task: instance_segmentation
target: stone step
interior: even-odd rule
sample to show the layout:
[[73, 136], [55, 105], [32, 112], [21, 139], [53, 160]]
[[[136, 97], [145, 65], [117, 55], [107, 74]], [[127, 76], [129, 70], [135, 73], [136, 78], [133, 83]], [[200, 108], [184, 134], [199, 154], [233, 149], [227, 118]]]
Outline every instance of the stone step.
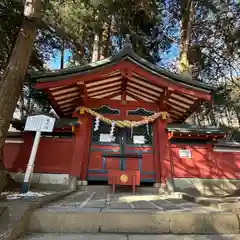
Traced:
[[1, 229], [5, 229], [8, 223], [9, 219], [9, 209], [5, 206], [0, 206], [0, 232], [1, 230]]
[[119, 233], [149, 233], [154, 234], [158, 233], [177, 234], [232, 234], [238, 234], [240, 227], [237, 213], [227, 212], [221, 211], [217, 212], [205, 211], [190, 211], [182, 210], [160, 211], [149, 209], [140, 210], [132, 209], [115, 209], [87, 208], [59, 207], [57, 208], [44, 208], [36, 210], [31, 214], [29, 223], [28, 224], [28, 232], [35, 233]]
[[19, 239], [20, 240], [50, 240], [48, 239], [55, 240], [80, 240], [78, 239], [85, 240], [138, 240], [146, 240], [144, 239], [153, 240], [177, 240], [175, 239], [182, 240], [218, 240], [216, 239], [225, 240], [235, 240], [240, 239], [240, 236], [235, 234], [227, 235], [217, 234], [219, 235], [171, 235], [173, 234], [165, 235], [137, 235], [115, 234], [63, 234], [57, 233], [59, 234], [44, 233], [46, 234], [28, 234]]
[[[112, 186], [106, 185], [88, 185], [84, 186], [80, 185], [77, 185], [78, 190], [83, 191], [90, 191], [101, 192], [99, 191], [106, 193], [104, 194], [112, 193]], [[145, 193], [160, 194], [164, 192], [159, 189], [161, 188], [150, 187], [138, 186], [140, 187], [136, 187], [136, 193]], [[130, 186], [117, 186], [116, 188], [116, 192], [119, 193], [132, 193], [132, 187]]]

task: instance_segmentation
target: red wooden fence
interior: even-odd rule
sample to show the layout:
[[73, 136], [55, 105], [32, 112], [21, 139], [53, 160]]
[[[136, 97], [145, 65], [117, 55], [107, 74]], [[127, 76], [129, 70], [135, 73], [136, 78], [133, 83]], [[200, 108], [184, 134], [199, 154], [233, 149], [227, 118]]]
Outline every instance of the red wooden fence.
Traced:
[[[171, 176], [177, 178], [207, 178], [214, 179], [212, 178], [227, 179], [240, 179], [240, 152], [217, 152], [213, 151], [212, 145], [191, 145], [191, 146], [180, 144], [176, 144], [170, 146], [166, 155], [164, 165], [166, 176]], [[185, 149], [191, 149], [192, 157], [188, 159], [186, 158], [180, 158], [179, 154], [179, 150], [184, 148]]]
[[[170, 176], [178, 178], [217, 178], [240, 179], [240, 152], [214, 152], [211, 145], [191, 145], [191, 146], [180, 144], [173, 144], [169, 147], [165, 157], [162, 172], [166, 177]], [[57, 138], [42, 138], [40, 142], [39, 148], [35, 164], [34, 172], [49, 173], [70, 173], [71, 162], [73, 150], [73, 139]], [[29, 157], [33, 140], [32, 134], [24, 136], [24, 143], [21, 143], [22, 139], [20, 138], [17, 140], [9, 141], [5, 144], [4, 153], [4, 161], [7, 168], [13, 172], [21, 172], [25, 171]], [[179, 158], [179, 150], [183, 148], [190, 149], [192, 153], [192, 158], [189, 159]]]
[[[55, 138], [42, 138], [40, 142], [38, 152], [36, 158], [34, 172], [49, 173], [69, 173], [70, 170], [73, 146], [73, 139]], [[5, 165], [10, 171], [15, 172], [21, 172], [25, 171], [28, 161], [32, 145], [32, 135], [25, 138], [25, 143], [19, 143], [15, 141], [9, 141], [5, 144], [4, 151], [4, 159]]]

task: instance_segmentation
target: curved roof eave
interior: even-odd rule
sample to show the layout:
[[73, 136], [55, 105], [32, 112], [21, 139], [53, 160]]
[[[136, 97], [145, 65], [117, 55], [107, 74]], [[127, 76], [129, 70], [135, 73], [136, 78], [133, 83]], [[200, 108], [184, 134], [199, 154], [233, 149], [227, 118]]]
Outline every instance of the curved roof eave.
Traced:
[[209, 92], [215, 92], [217, 89], [205, 83], [199, 81], [195, 81], [183, 76], [178, 74], [172, 73], [162, 68], [158, 68], [158, 67], [142, 58], [133, 51], [131, 47], [125, 47], [122, 51], [108, 58], [92, 63], [87, 64], [83, 66], [79, 66], [65, 69], [58, 70], [53, 72], [33, 72], [28, 74], [39, 83], [44, 82], [49, 82], [61, 80], [66, 79], [70, 77], [74, 77], [84, 75], [92, 71], [97, 71], [103, 67], [109, 66], [113, 65], [122, 60], [128, 60], [140, 66], [149, 72], [160, 77], [168, 78], [167, 80], [178, 84], [185, 85], [192, 88], [199, 89]]

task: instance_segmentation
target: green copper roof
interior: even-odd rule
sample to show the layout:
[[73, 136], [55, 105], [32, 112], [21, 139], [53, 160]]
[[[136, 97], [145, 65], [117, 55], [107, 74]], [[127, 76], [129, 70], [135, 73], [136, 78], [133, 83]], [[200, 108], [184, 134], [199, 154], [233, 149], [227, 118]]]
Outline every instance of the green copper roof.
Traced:
[[203, 134], [226, 134], [226, 131], [223, 130], [215, 127], [213, 126], [203, 127], [199, 127], [195, 125], [185, 124], [169, 124], [167, 128], [167, 130], [173, 132], [178, 133], [182, 133], [182, 134], [186, 133], [186, 134], [190, 133]]
[[185, 85], [207, 91], [207, 92], [211, 92], [217, 90], [213, 86], [199, 81], [195, 81], [187, 77], [178, 74], [172, 73], [162, 68], [157, 67], [151, 63], [142, 58], [138, 55], [132, 50], [131, 44], [126, 44], [123, 49], [123, 50], [112, 56], [103, 60], [81, 66], [74, 67], [50, 72], [29, 72], [30, 76], [38, 82], [42, 82], [57, 81], [62, 79], [66, 79], [70, 77], [80, 76], [86, 74], [90, 72], [95, 72], [99, 71], [103, 67], [110, 66], [115, 64], [121, 60], [128, 60], [138, 65], [147, 71], [151, 73], [160, 77], [164, 77], [168, 79], [168, 81], [176, 83], [180, 83], [181, 85]]
[[223, 147], [236, 148], [240, 148], [240, 142], [230, 141], [219, 141], [215, 143], [214, 142], [214, 146], [219, 147]]

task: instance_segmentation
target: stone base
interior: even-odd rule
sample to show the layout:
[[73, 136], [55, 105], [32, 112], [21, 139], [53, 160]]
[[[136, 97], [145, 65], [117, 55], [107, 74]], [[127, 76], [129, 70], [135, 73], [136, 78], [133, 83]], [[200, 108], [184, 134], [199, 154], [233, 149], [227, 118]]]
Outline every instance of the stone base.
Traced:
[[174, 178], [173, 181], [174, 181], [175, 191], [181, 191], [186, 192], [190, 194], [197, 195], [203, 195], [207, 196], [220, 195], [228, 195], [240, 188], [240, 180], [222, 179], [209, 179], [189, 178]]
[[29, 183], [27, 182], [23, 182], [21, 186], [21, 188], [20, 192], [23, 193], [27, 193], [29, 189]]
[[77, 188], [79, 186], [87, 186], [88, 185], [88, 181], [84, 180], [78, 180], [76, 184], [77, 184]]
[[166, 187], [168, 192], [171, 193], [175, 191], [175, 187], [174, 180], [172, 179], [168, 179], [166, 183]]
[[[31, 189], [50, 190], [64, 190], [68, 189], [69, 185], [69, 180], [71, 183], [71, 176], [70, 176], [67, 174], [55, 174], [37, 173], [33, 173], [32, 176], [30, 184], [29, 182], [28, 184], [30, 188], [31, 191]], [[24, 179], [25, 173], [11, 173], [12, 178], [17, 182], [22, 183]]]
[[87, 186], [88, 185], [88, 181], [84, 181], [83, 179], [82, 183], [82, 186]]
[[77, 181], [77, 177], [75, 176], [69, 176], [68, 187], [70, 190], [76, 190], [77, 188], [77, 183], [76, 185]]
[[166, 185], [162, 183], [154, 183], [153, 186], [154, 189], [156, 189], [156, 193], [159, 194], [164, 194], [166, 191], [165, 187], [166, 189]]
[[124, 211], [117, 209], [112, 209], [107, 211], [103, 211], [99, 208], [89, 208], [77, 209], [75, 208], [70, 211], [62, 209], [59, 212], [55, 206], [55, 208], [41, 209], [34, 211], [31, 215], [27, 231], [40, 233], [41, 232], [49, 233], [53, 232], [78, 233], [96, 233], [100, 232], [105, 233], [157, 233], [192, 234], [234, 234], [239, 233], [239, 224], [237, 214], [229, 212], [212, 212], [207, 213], [195, 212], [172, 212], [132, 211]]
[[[38, 173], [34, 173], [32, 174], [31, 183], [46, 184], [55, 184], [66, 185], [68, 184], [69, 176], [68, 174], [54, 174]], [[25, 174], [26, 173], [11, 173], [12, 178], [17, 182], [23, 182]]]
[[153, 186], [155, 188], [161, 188], [161, 183], [154, 183]]

